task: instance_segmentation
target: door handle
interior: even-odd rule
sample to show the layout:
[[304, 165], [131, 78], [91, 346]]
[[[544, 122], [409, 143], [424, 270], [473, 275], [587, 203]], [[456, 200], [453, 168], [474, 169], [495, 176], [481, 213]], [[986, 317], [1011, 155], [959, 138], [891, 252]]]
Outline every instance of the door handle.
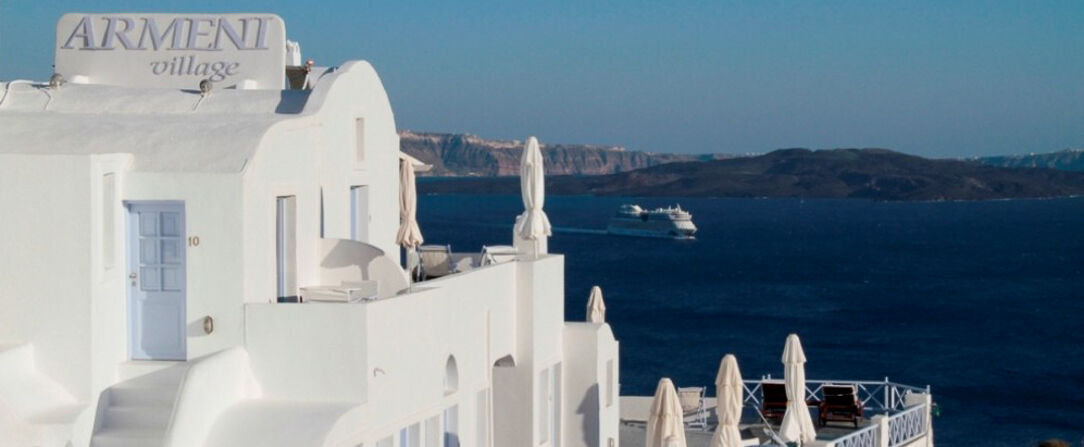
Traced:
[[128, 276], [131, 281], [131, 285], [134, 286], [138, 285], [136, 280], [138, 275], [134, 272], [133, 272]]

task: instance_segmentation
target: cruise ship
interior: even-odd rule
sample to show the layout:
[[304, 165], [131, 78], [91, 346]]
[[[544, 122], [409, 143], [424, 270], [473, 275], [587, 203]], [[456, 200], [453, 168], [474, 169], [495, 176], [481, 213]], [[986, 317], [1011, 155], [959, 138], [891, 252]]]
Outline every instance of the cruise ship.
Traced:
[[608, 224], [607, 231], [610, 234], [627, 236], [684, 239], [693, 239], [697, 229], [692, 220], [692, 215], [678, 205], [673, 207], [659, 208], [652, 210], [647, 210], [635, 204], [625, 204], [620, 207], [618, 211]]

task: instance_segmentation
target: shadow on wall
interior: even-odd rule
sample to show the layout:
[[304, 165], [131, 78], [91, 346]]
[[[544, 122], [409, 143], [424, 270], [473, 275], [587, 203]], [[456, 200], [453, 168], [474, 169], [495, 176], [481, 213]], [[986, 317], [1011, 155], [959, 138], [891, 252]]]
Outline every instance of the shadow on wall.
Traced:
[[378, 282], [379, 298], [387, 298], [409, 287], [409, 279], [401, 267], [377, 247], [359, 241], [340, 239], [325, 239], [321, 241], [322, 253], [320, 279], [321, 285], [338, 285], [348, 282], [371, 280]]
[[280, 101], [275, 110], [276, 114], [297, 114], [302, 112], [307, 102], [310, 90], [282, 90], [280, 97]]
[[599, 425], [600, 421], [599, 408], [600, 397], [599, 394], [599, 385], [596, 383], [589, 388], [585, 393], [577, 410], [577, 414], [581, 416], [583, 423], [583, 433], [585, 444], [589, 447], [600, 447], [599, 442]]

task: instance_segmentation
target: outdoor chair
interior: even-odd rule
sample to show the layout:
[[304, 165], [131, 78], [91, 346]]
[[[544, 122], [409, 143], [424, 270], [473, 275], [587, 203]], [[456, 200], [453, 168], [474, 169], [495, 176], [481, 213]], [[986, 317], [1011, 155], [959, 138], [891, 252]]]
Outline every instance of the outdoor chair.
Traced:
[[454, 272], [452, 266], [451, 257], [451, 249], [449, 245], [422, 245], [417, 248], [419, 264], [415, 280], [422, 281], [437, 278], [448, 275]]
[[850, 422], [857, 428], [863, 415], [863, 406], [857, 395], [857, 389], [854, 385], [824, 384], [822, 388], [823, 398], [819, 404], [819, 421], [821, 426], [825, 426], [830, 421]]
[[690, 428], [706, 429], [708, 413], [704, 404], [704, 387], [683, 387], [677, 389], [678, 399], [683, 412], [683, 416], [692, 416], [691, 420], [686, 421], [685, 425]]
[[490, 265], [514, 260], [518, 252], [513, 246], [497, 245], [495, 246], [483, 246], [481, 256], [481, 266]]
[[785, 385], [783, 381], [761, 381], [761, 392], [762, 396], [761, 403], [761, 412], [764, 418], [770, 420], [777, 422], [781, 421], [786, 411], [787, 400]]

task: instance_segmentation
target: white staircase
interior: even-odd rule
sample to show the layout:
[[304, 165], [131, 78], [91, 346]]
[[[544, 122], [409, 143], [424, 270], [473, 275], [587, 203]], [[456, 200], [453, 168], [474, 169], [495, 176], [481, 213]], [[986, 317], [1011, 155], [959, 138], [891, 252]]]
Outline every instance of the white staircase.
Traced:
[[56, 446], [65, 446], [71, 438], [73, 425], [79, 414], [86, 406], [75, 398], [61, 385], [49, 377], [39, 372], [35, 366], [33, 345], [25, 344], [0, 344], [0, 423], [0, 438], [0, 445], [15, 442], [31, 442], [27, 445]]
[[127, 379], [109, 388], [103, 396], [103, 401], [100, 405], [99, 422], [91, 441], [91, 447], [149, 447], [162, 445], [169, 424], [178, 390], [188, 366], [185, 362], [129, 362], [121, 367], [121, 377]]

